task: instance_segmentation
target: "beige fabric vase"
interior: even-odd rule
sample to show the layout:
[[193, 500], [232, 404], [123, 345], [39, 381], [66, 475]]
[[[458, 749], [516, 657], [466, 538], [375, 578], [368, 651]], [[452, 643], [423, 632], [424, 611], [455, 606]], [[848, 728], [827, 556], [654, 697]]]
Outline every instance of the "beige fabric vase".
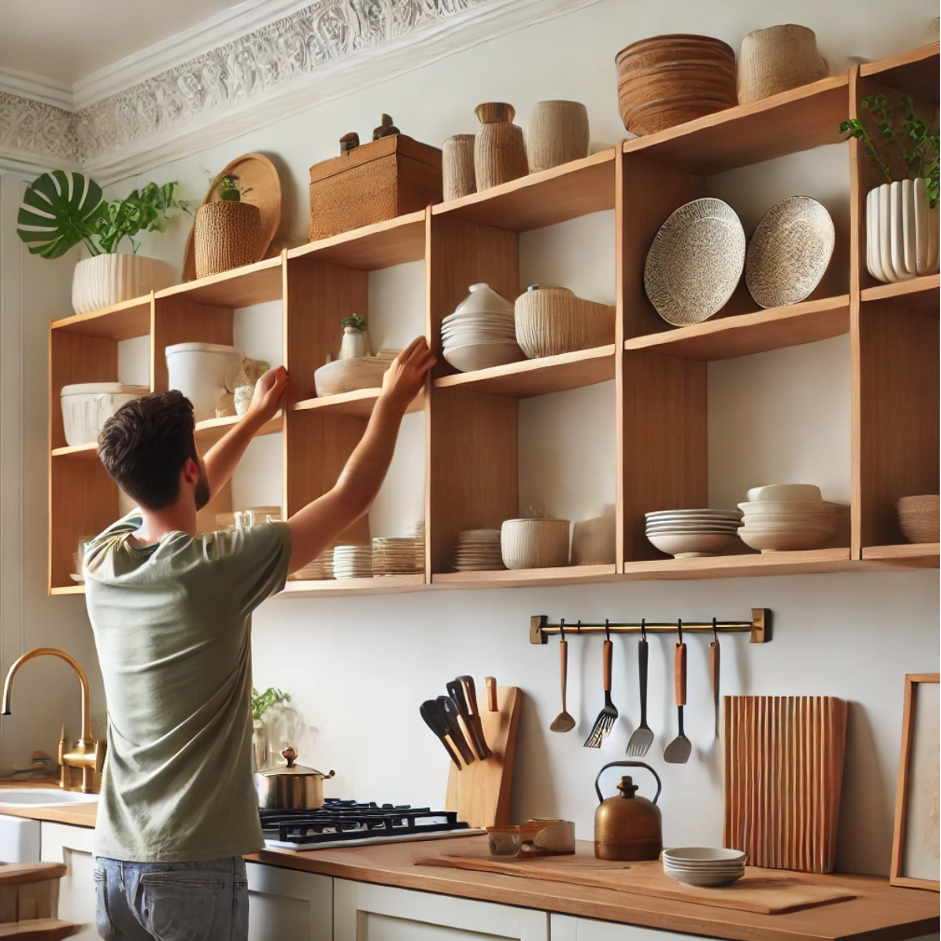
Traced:
[[743, 38], [738, 64], [738, 98], [740, 104], [747, 104], [818, 80], [829, 74], [827, 63], [817, 50], [815, 33], [810, 29], [801, 25], [788, 24], [755, 31]]

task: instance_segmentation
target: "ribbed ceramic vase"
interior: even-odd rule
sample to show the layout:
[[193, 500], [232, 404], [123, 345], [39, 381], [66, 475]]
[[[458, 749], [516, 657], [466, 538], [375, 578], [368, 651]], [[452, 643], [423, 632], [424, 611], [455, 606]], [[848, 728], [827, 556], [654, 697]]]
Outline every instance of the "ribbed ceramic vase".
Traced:
[[527, 154], [530, 173], [536, 173], [589, 155], [589, 126], [586, 106], [578, 102], [558, 100], [536, 102], [531, 113], [528, 131]]
[[476, 192], [476, 182], [474, 160], [475, 136], [470, 134], [454, 135], [443, 142], [442, 153], [443, 199], [447, 201], [460, 198]]
[[743, 39], [738, 64], [738, 98], [740, 104], [747, 104], [818, 80], [826, 76], [829, 70], [826, 61], [817, 51], [815, 32], [809, 28], [792, 23], [754, 31]]
[[174, 284], [175, 275], [171, 266], [160, 260], [129, 253], [111, 253], [98, 255], [77, 263], [73, 274], [72, 295], [73, 310], [77, 314], [84, 314], [159, 290]]
[[529, 174], [521, 127], [512, 123], [515, 113], [513, 106], [506, 103], [492, 102], [479, 105], [474, 112], [482, 123], [475, 136], [474, 163], [477, 191], [482, 191]]
[[242, 201], [213, 201], [200, 207], [196, 215], [194, 233], [196, 276], [200, 278], [250, 264], [258, 260], [258, 249], [261, 237], [261, 214], [258, 207]]
[[929, 208], [926, 180], [920, 178], [884, 184], [870, 191], [866, 201], [867, 267], [870, 274], [878, 280], [887, 283], [907, 280], [919, 276], [933, 274], [939, 272], [939, 207]]

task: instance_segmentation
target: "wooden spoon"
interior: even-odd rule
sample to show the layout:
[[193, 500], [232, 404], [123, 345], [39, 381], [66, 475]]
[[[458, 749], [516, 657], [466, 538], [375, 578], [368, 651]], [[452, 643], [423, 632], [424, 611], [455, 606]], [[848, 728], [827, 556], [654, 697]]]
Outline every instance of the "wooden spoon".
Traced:
[[566, 710], [567, 663], [568, 656], [567, 651], [568, 642], [563, 639], [560, 643], [560, 662], [561, 684], [562, 710], [552, 723], [549, 729], [554, 732], [566, 732], [572, 730], [576, 724], [575, 720]]

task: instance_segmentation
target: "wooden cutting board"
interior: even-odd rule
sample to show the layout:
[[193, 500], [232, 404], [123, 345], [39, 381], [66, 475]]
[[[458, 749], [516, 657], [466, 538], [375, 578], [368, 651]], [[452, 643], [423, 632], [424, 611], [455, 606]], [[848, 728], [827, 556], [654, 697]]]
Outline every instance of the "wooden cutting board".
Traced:
[[415, 865], [478, 871], [599, 888], [767, 915], [781, 914], [851, 899], [856, 895], [843, 889], [823, 887], [804, 882], [797, 878], [770, 871], [746, 867], [745, 877], [730, 886], [719, 888], [699, 888], [679, 883], [665, 875], [660, 861], [623, 863], [599, 860], [587, 855], [548, 857], [536, 860], [502, 860], [490, 856], [485, 849], [464, 854], [428, 857], [416, 860]]

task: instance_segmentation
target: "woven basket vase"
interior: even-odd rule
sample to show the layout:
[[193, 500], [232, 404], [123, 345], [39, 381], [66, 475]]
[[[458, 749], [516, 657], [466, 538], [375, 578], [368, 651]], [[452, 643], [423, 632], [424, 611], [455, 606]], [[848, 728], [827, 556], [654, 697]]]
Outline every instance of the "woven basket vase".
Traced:
[[515, 302], [515, 325], [518, 344], [530, 359], [593, 348], [613, 343], [615, 338], [615, 308], [577, 297], [571, 290], [558, 286], [536, 286], [523, 293]]
[[196, 276], [201, 278], [253, 263], [257, 260], [259, 242], [261, 238], [261, 214], [258, 207], [242, 201], [214, 201], [201, 206], [197, 212], [194, 229]]
[[588, 156], [590, 144], [588, 115], [585, 105], [578, 102], [558, 100], [536, 102], [531, 113], [528, 131], [527, 153], [530, 172], [535, 173]]
[[510, 104], [494, 102], [480, 105], [474, 110], [482, 124], [476, 133], [474, 155], [474, 162], [477, 191], [481, 192], [489, 188], [527, 175], [529, 170], [524, 146], [522, 128], [512, 123], [516, 111]]
[[815, 33], [805, 26], [787, 24], [755, 31], [745, 36], [742, 43], [738, 66], [738, 97], [741, 104], [753, 102], [819, 80], [828, 74], [828, 65], [817, 50]]
[[451, 137], [444, 141], [442, 148], [442, 168], [443, 196], [445, 201], [461, 198], [476, 192], [476, 183], [474, 161], [475, 136], [470, 134], [459, 134]]

